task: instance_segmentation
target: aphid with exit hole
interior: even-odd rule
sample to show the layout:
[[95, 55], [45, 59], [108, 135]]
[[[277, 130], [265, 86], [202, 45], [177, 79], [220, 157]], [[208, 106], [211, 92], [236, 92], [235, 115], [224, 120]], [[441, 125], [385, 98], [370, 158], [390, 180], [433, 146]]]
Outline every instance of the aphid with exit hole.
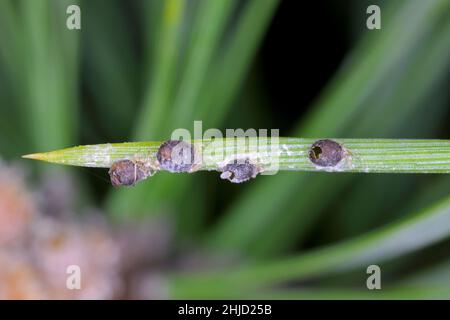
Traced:
[[112, 185], [115, 187], [120, 186], [133, 186], [138, 182], [145, 179], [150, 176], [154, 174], [154, 170], [148, 167], [141, 161], [135, 161], [126, 159], [124, 160], [120, 160], [113, 163], [110, 168], [109, 173]]
[[195, 166], [194, 162], [195, 156], [195, 151], [194, 146], [184, 141], [178, 140], [169, 140], [163, 143], [162, 143], [156, 155], [158, 161], [161, 168], [168, 171], [173, 173], [190, 172], [194, 170]]
[[311, 145], [309, 152], [309, 158], [311, 162], [318, 166], [325, 167], [333, 167], [337, 165], [347, 154], [346, 150], [342, 145], [335, 141], [328, 139], [324, 139], [322, 140], [318, 140]]
[[241, 183], [249, 180], [256, 177], [260, 171], [258, 167], [253, 164], [251, 164], [247, 158], [244, 162], [240, 162], [236, 160], [228, 164], [222, 168], [222, 172], [220, 176], [222, 179], [226, 179], [233, 183]]

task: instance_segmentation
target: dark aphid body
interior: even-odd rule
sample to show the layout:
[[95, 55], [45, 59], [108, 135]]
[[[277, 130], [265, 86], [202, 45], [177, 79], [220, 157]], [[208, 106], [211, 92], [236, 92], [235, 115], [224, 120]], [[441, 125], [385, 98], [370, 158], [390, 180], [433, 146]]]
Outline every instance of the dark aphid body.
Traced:
[[176, 173], [185, 172], [191, 172], [194, 167], [194, 162], [195, 152], [194, 147], [190, 144], [184, 141], [178, 140], [168, 140], [161, 145], [156, 155], [158, 161], [161, 168], [170, 172]]
[[132, 186], [138, 182], [146, 178], [152, 174], [152, 173], [149, 169], [145, 167], [143, 163], [125, 159], [127, 160], [120, 160], [113, 163], [110, 168], [109, 173], [112, 185], [116, 187], [119, 186]]
[[227, 164], [226, 166], [222, 168], [222, 174], [219, 176], [223, 179], [226, 179], [233, 183], [241, 183], [249, 180], [256, 177], [259, 172], [259, 170], [256, 166], [252, 164], [247, 160], [244, 162], [239, 162], [235, 160], [231, 163]]
[[324, 140], [319, 140], [313, 143], [309, 151], [309, 158], [311, 162], [318, 166], [325, 167], [333, 167], [337, 165], [345, 156], [346, 152], [342, 145], [332, 140], [326, 139], [322, 139]]

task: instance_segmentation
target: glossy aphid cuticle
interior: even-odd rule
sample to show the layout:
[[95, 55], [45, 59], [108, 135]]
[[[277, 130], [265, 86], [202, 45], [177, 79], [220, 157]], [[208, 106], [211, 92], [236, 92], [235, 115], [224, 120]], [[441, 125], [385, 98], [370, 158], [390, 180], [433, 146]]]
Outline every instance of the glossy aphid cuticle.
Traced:
[[328, 139], [322, 139], [314, 142], [309, 149], [308, 156], [311, 162], [320, 167], [334, 167], [340, 163], [342, 159], [344, 159], [347, 153], [344, 147], [336, 141]]
[[111, 182], [114, 187], [121, 186], [134, 186], [138, 182], [145, 179], [153, 174], [154, 172], [152, 169], [147, 167], [143, 162], [126, 159], [122, 160], [119, 160], [113, 163], [109, 169], [109, 173]]
[[255, 178], [260, 171], [259, 167], [253, 164], [247, 159], [244, 161], [239, 161], [235, 160], [228, 164], [224, 166], [221, 170], [222, 172], [220, 176], [222, 179], [226, 179], [233, 183], [240, 183], [245, 182], [253, 178]]
[[193, 145], [181, 140], [169, 140], [162, 143], [156, 155], [160, 168], [168, 171], [173, 173], [190, 172], [194, 169], [195, 150]]

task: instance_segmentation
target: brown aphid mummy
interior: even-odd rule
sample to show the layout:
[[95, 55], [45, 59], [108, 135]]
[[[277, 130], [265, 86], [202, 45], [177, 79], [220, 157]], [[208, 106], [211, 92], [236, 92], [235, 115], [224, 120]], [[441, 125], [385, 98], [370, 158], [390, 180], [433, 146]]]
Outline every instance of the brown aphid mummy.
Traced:
[[154, 170], [148, 167], [142, 162], [125, 159], [114, 162], [111, 166], [109, 172], [111, 182], [114, 187], [121, 186], [134, 186], [138, 182], [145, 179], [150, 176], [154, 174]]
[[224, 179], [228, 180], [233, 183], [240, 183], [245, 182], [253, 178], [255, 178], [260, 171], [260, 168], [255, 165], [250, 163], [250, 162], [247, 158], [244, 162], [235, 160], [231, 163], [228, 164], [222, 168], [222, 172], [220, 176], [223, 180]]
[[335, 141], [328, 139], [324, 139], [322, 140], [318, 140], [311, 145], [308, 156], [311, 162], [318, 166], [323, 167], [334, 167], [340, 163], [342, 159], [346, 157], [347, 153], [345, 149], [342, 145]]
[[163, 143], [162, 143], [156, 155], [158, 161], [161, 168], [168, 171], [173, 173], [190, 172], [194, 171], [196, 167], [194, 162], [195, 156], [195, 151], [194, 146], [184, 141], [180, 140], [169, 140]]

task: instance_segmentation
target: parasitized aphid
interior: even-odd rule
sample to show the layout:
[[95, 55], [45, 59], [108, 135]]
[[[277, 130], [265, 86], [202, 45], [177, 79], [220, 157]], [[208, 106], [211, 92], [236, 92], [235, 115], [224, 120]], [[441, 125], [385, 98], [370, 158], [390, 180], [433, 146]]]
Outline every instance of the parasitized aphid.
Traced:
[[113, 163], [110, 168], [109, 173], [112, 185], [115, 187], [120, 186], [133, 186], [138, 182], [145, 179], [150, 176], [154, 174], [154, 170], [148, 167], [142, 162], [125, 159], [126, 160], [120, 160]]
[[163, 143], [162, 143], [156, 155], [158, 161], [161, 168], [168, 171], [173, 173], [190, 172], [194, 170], [195, 166], [194, 162], [195, 156], [195, 151], [194, 146], [184, 141], [178, 140], [169, 140]]
[[260, 171], [258, 167], [253, 164], [246, 158], [245, 162], [240, 162], [236, 160], [228, 164], [222, 168], [222, 172], [220, 176], [222, 179], [226, 179], [233, 183], [241, 183], [249, 180], [256, 177]]
[[329, 139], [325, 139], [321, 140], [318, 140], [311, 145], [309, 152], [309, 158], [311, 162], [318, 166], [323, 167], [334, 167], [345, 157], [347, 153], [343, 146], [337, 142]]

